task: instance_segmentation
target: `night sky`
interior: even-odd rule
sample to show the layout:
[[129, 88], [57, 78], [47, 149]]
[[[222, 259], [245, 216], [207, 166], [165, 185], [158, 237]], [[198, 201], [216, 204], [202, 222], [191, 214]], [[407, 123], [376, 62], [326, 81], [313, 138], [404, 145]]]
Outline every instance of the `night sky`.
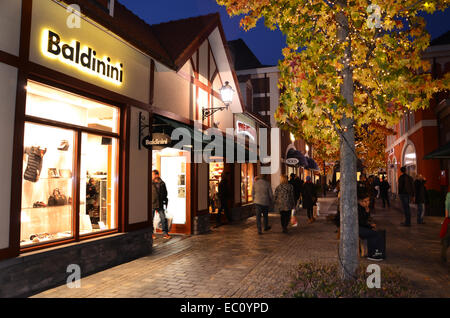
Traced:
[[[279, 30], [273, 31], [269, 30], [263, 25], [262, 21], [258, 22], [257, 27], [246, 32], [239, 26], [240, 17], [236, 17], [230, 18], [226, 12], [225, 8], [217, 5], [216, 0], [118, 0], [138, 16], [149, 24], [154, 24], [212, 13], [219, 12], [221, 17], [223, 27], [228, 41], [242, 38], [258, 58], [262, 64], [269, 65], [276, 65], [278, 60], [282, 59], [281, 50], [284, 46], [285, 41], [284, 37]], [[427, 29], [433, 39], [450, 30], [450, 7], [445, 12], [437, 11], [432, 15], [424, 14], [427, 21]]]

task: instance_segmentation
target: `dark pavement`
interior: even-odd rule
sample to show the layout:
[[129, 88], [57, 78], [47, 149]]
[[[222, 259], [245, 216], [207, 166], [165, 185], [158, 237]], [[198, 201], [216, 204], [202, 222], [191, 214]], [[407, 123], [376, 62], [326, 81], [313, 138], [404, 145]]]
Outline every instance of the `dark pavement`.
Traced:
[[[302, 261], [317, 260], [327, 262], [336, 262], [338, 243], [336, 236], [336, 228], [333, 224], [326, 222], [325, 215], [336, 213], [336, 197], [319, 198], [321, 214], [314, 224], [306, 224], [306, 211], [302, 211], [298, 217], [299, 227], [290, 229], [289, 234], [282, 234], [279, 214], [270, 214], [271, 230], [261, 235], [257, 234], [255, 216], [241, 222], [212, 229], [211, 233], [194, 236], [174, 236], [169, 242], [160, 238], [155, 240], [153, 254], [86, 277], [81, 279], [81, 288], [69, 288], [65, 285], [45, 291], [33, 297], [158, 297], [204, 298], [223, 297], [281, 297], [289, 283], [294, 269]], [[400, 226], [402, 215], [395, 201], [393, 209], [381, 209], [381, 202], [377, 202], [374, 218], [379, 228], [387, 229], [387, 259], [376, 264], [397, 268], [415, 284], [420, 291], [420, 297], [450, 297], [450, 265], [440, 263], [440, 248], [439, 231], [442, 218], [425, 216], [425, 225], [412, 224], [410, 228]], [[367, 259], [361, 259], [362, 264], [371, 264]], [[411, 220], [415, 220], [414, 212]]]

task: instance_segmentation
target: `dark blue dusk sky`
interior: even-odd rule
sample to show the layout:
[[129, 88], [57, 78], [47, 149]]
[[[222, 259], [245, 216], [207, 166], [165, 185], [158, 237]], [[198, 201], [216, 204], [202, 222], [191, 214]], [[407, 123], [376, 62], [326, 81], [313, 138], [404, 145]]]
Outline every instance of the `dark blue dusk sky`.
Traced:
[[[266, 28], [260, 20], [257, 27], [247, 32], [239, 27], [240, 17], [229, 18], [224, 7], [217, 5], [216, 0], [118, 0], [134, 13], [149, 24], [154, 24], [217, 12], [219, 11], [227, 40], [243, 39], [258, 58], [262, 64], [269, 65], [276, 65], [279, 59], [282, 59], [281, 51], [284, 46], [285, 41], [284, 37], [279, 30], [273, 31]], [[427, 21], [427, 29], [433, 39], [450, 30], [450, 7], [444, 12], [438, 11], [432, 15], [424, 14]]]

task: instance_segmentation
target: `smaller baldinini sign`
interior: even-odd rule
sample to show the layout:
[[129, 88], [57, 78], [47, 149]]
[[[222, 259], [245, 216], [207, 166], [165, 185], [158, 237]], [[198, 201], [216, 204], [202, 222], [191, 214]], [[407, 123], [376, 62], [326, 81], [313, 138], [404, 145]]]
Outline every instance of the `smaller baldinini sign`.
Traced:
[[154, 133], [153, 132], [152, 137], [148, 136], [144, 137], [142, 141], [142, 145], [146, 148], [149, 149], [152, 147], [153, 150], [156, 150], [164, 148], [169, 146], [171, 142], [171, 139], [169, 135], [161, 133]]
[[61, 62], [75, 67], [84, 72], [92, 74], [117, 85], [121, 85], [123, 81], [123, 64], [119, 62], [113, 64], [110, 57], [98, 58], [96, 50], [92, 48], [82, 44], [78, 41], [72, 41], [72, 43], [64, 43], [61, 38], [60, 35], [53, 31], [47, 29], [43, 33], [42, 46], [42, 50], [45, 56], [52, 58], [57, 58]]

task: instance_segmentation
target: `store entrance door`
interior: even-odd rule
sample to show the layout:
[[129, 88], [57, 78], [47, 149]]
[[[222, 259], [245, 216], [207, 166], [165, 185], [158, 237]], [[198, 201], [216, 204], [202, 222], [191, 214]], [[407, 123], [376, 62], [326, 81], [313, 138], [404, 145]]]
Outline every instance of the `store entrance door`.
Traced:
[[177, 233], [190, 234], [191, 230], [191, 217], [190, 204], [191, 192], [190, 181], [189, 152], [179, 150], [170, 148], [165, 148], [164, 150], [153, 150], [153, 169], [159, 170], [161, 179], [165, 182], [168, 194], [168, 203], [166, 211], [167, 217], [172, 217], [172, 226], [169, 233]]

